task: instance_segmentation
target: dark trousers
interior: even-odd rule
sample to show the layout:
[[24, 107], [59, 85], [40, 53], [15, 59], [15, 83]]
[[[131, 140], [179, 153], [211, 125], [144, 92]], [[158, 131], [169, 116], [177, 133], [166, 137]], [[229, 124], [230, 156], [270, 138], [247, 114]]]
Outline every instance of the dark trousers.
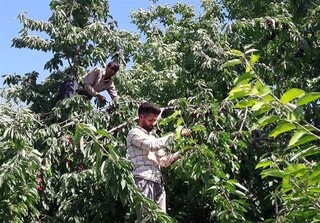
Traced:
[[61, 100], [69, 98], [76, 94], [82, 95], [85, 96], [86, 99], [91, 100], [92, 98], [92, 96], [88, 94], [78, 82], [74, 80], [70, 79], [66, 79], [60, 84], [58, 92], [58, 99]]

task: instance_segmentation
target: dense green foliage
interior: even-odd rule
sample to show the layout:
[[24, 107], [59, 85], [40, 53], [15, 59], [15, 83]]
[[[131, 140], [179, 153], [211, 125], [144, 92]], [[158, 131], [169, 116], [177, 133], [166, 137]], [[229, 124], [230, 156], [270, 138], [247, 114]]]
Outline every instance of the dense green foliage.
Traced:
[[[139, 34], [119, 30], [109, 11], [108, 1], [52, 0], [49, 6], [53, 13], [47, 22], [35, 21], [22, 14], [18, 16], [23, 27], [20, 36], [13, 39], [13, 47], [53, 52], [53, 58], [43, 66], [52, 73], [43, 83], [37, 83], [38, 73], [34, 71], [23, 75], [5, 75], [5, 83], [9, 86], [1, 95], [9, 101], [1, 106], [0, 151], [0, 219], [4, 222], [135, 222], [136, 210], [142, 205], [146, 207], [151, 222], [320, 222], [320, 189], [319, 139], [320, 135], [319, 90], [320, 5], [318, 0], [298, 1], [260, 1], [202, 0], [202, 14], [196, 15], [192, 6], [180, 2], [172, 6], [156, 4], [145, 11], [141, 10], [132, 13], [132, 21], [137, 27]], [[168, 201], [168, 215], [161, 212], [154, 203], [142, 196], [135, 187], [131, 173], [131, 164], [125, 157], [125, 138], [128, 131], [134, 125], [138, 104], [144, 100], [150, 100], [164, 107], [173, 105], [174, 109], [163, 113], [156, 132], [160, 135], [186, 127], [192, 130], [192, 138], [179, 137], [168, 152], [184, 150], [182, 158], [169, 168], [163, 169]], [[121, 97], [107, 107], [98, 109], [78, 96], [62, 101], [57, 101], [57, 88], [66, 76], [70, 76], [81, 79], [89, 67], [103, 64], [110, 59], [117, 59], [123, 68], [132, 63], [129, 69], [121, 69], [116, 76], [115, 82]], [[48, 39], [42, 39], [29, 34], [32, 30], [48, 34]], [[14, 101], [18, 104], [18, 109], [11, 106]]]

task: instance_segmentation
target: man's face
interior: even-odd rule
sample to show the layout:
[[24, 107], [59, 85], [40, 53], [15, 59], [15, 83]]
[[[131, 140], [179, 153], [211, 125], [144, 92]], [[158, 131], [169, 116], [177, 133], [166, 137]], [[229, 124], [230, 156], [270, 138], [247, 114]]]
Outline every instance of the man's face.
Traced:
[[108, 67], [107, 65], [105, 72], [105, 79], [111, 78], [111, 77], [115, 75], [117, 71], [115, 67], [116, 66], [112, 66]]
[[149, 114], [141, 114], [139, 117], [139, 125], [147, 131], [149, 132], [152, 131], [157, 122], [158, 116], [159, 115], [151, 113]]

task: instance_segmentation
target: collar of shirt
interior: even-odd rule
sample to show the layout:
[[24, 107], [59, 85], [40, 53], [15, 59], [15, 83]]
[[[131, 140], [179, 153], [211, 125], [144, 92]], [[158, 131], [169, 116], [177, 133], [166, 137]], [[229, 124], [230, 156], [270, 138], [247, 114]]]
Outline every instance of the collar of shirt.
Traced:
[[150, 135], [150, 133], [140, 126], [138, 124], [136, 127], [142, 131], [146, 134]]

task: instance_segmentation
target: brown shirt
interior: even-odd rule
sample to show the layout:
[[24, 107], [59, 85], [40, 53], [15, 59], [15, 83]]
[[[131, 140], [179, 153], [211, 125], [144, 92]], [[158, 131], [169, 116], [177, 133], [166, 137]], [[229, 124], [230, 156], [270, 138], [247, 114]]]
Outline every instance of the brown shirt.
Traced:
[[84, 89], [89, 95], [94, 96], [95, 96], [100, 92], [107, 90], [111, 98], [112, 99], [113, 99], [118, 96], [115, 86], [111, 78], [110, 78], [106, 80], [104, 79], [105, 75], [105, 68], [96, 68], [92, 70], [86, 75], [86, 76], [84, 80]]

